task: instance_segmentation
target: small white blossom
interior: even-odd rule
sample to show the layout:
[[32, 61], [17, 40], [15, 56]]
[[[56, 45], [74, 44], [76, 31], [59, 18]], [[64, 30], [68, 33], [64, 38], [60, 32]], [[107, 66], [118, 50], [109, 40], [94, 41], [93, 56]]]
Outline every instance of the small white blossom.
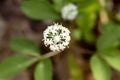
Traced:
[[57, 24], [53, 24], [55, 25], [48, 26], [47, 28], [43, 33], [43, 38], [45, 39], [43, 39], [45, 46], [49, 46], [50, 50], [55, 51], [63, 51], [68, 45], [71, 39], [70, 35], [70, 31], [66, 28], [61, 25]]
[[63, 7], [61, 11], [62, 17], [64, 20], [71, 20], [75, 19], [78, 13], [77, 6], [73, 4], [72, 5], [71, 3]]

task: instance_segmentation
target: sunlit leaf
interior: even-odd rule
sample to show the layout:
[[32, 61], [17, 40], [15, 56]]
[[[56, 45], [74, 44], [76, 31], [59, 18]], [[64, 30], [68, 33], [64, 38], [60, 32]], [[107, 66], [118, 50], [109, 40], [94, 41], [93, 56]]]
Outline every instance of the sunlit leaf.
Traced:
[[120, 71], [120, 52], [117, 50], [113, 49], [109, 50], [110, 49], [106, 50], [100, 53], [103, 58], [107, 61], [110, 66], [119, 71]]
[[89, 0], [84, 0], [80, 2], [79, 5], [79, 12], [84, 12], [89, 13], [97, 11], [101, 9], [100, 4], [98, 0], [91, 0], [87, 1]]
[[110, 77], [111, 73], [110, 75], [111, 72], [110, 67], [104, 62], [95, 55], [93, 56], [92, 57], [90, 61], [91, 67], [95, 80], [111, 80]]

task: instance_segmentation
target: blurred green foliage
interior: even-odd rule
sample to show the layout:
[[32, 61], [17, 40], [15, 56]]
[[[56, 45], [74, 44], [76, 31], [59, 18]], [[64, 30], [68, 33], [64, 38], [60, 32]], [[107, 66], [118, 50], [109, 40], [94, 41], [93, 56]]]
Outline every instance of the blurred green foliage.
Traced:
[[69, 63], [69, 67], [71, 78], [71, 80], [84, 80], [83, 75], [83, 73], [80, 67], [77, 63], [74, 56], [72, 54], [68, 56]]
[[[51, 2], [48, 0], [25, 0], [22, 4], [21, 8], [24, 14], [28, 17], [32, 19], [39, 20], [52, 20], [53, 22], [60, 21], [61, 21], [62, 17], [61, 16], [61, 9], [66, 5], [69, 3], [72, 3], [77, 5], [78, 7], [78, 14], [75, 20], [68, 22], [74, 22], [75, 25], [78, 25], [72, 30], [75, 32], [71, 32], [75, 40], [79, 41], [83, 39], [86, 43], [91, 44], [95, 43], [96, 41], [96, 50], [90, 60], [91, 69], [96, 80], [111, 80], [111, 67], [119, 71], [120, 71], [120, 53], [119, 48], [120, 40], [119, 42], [120, 36], [120, 24], [115, 22], [116, 21], [111, 20], [107, 23], [106, 24], [101, 22], [101, 25], [99, 25], [103, 32], [104, 33], [100, 33], [99, 37], [97, 38], [95, 33], [94, 32], [98, 18], [98, 12], [100, 15], [101, 10], [105, 10], [105, 11], [108, 16], [107, 11], [108, 10], [104, 9], [104, 8], [99, 1], [100, 0], [52, 0], [52, 2]], [[40, 62], [38, 58], [40, 55], [39, 47], [37, 44], [30, 40], [22, 38], [17, 38], [10, 41], [10, 47], [14, 50], [20, 53], [24, 53], [24, 56], [23, 54], [21, 55], [13, 56], [7, 59], [0, 62], [0, 72], [2, 72], [2, 74], [0, 74], [0, 78], [9, 77], [14, 75], [23, 70], [31, 65], [36, 61], [39, 61], [39, 62], [36, 67], [34, 74], [34, 76], [35, 80], [52, 80], [52, 64], [50, 59], [41, 60]], [[74, 58], [72, 57], [74, 56], [70, 56], [69, 59], [70, 72], [72, 77], [72, 80], [82, 80], [81, 71]], [[118, 13], [115, 17], [116, 20], [120, 21], [120, 13]], [[30, 57], [30, 55], [33, 56], [35, 57]], [[64, 23], [65, 21], [63, 20], [62, 22]]]

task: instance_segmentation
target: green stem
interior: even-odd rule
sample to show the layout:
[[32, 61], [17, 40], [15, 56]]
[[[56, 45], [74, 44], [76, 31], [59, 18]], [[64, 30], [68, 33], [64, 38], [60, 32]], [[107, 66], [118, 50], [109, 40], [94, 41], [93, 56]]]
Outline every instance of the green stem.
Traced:
[[45, 54], [40, 56], [39, 58], [40, 60], [43, 59], [49, 58], [56, 55], [60, 53], [62, 51], [57, 51], [55, 52], [49, 52]]

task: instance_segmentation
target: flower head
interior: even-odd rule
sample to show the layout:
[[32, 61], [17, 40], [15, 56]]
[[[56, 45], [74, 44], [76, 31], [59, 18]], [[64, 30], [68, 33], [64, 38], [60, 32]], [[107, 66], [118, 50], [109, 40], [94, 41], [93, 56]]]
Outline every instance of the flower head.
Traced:
[[77, 6], [73, 4], [71, 4], [71, 3], [63, 7], [61, 11], [62, 17], [63, 19], [68, 20], [72, 20], [76, 18], [74, 17], [76, 17], [78, 13]]
[[48, 26], [47, 28], [43, 33], [43, 38], [45, 39], [43, 39], [45, 46], [49, 46], [50, 50], [55, 51], [61, 51], [65, 49], [68, 45], [71, 39], [70, 35], [70, 31], [66, 28], [61, 25], [57, 24], [53, 24], [55, 25]]

